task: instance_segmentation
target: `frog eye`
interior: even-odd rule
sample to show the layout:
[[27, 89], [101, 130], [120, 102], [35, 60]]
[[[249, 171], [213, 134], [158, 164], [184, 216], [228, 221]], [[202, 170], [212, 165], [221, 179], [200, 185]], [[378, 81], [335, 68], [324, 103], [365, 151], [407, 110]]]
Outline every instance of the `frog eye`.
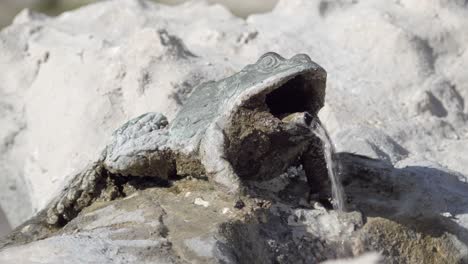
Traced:
[[306, 63], [310, 63], [312, 62], [309, 56], [305, 54], [297, 54], [290, 59], [290, 60], [295, 62], [299, 64]]
[[270, 71], [280, 66], [285, 59], [279, 55], [273, 52], [269, 52], [260, 57], [257, 63], [257, 67], [262, 71]]

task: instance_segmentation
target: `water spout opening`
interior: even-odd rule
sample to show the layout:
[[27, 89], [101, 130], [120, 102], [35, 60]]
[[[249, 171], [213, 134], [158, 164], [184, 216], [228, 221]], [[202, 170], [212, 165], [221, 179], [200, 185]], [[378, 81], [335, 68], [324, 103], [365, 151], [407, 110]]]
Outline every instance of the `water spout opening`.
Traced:
[[266, 95], [265, 102], [269, 109], [272, 115], [280, 119], [286, 115], [299, 112], [310, 112], [315, 113], [316, 107], [314, 103], [318, 98], [314, 89], [315, 83], [313, 80], [308, 80], [306, 76], [302, 75], [298, 75], [270, 93]]

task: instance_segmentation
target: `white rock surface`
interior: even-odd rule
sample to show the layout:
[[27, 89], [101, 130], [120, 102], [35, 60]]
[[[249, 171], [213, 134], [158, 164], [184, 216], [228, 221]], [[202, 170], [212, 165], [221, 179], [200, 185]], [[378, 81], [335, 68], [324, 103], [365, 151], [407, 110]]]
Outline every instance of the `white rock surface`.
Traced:
[[6, 235], [11, 231], [11, 228], [9, 223], [3, 211], [0, 207], [0, 239]]
[[210, 203], [202, 198], [198, 197], [196, 199], [195, 197], [194, 204], [197, 205], [205, 207], [209, 207]]
[[0, 191], [0, 202], [12, 225], [17, 225], [45, 204], [65, 184], [66, 180], [98, 155], [111, 132], [127, 120], [146, 112], [161, 112], [171, 118], [193, 86], [208, 80], [217, 80], [229, 75], [267, 51], [274, 51], [286, 57], [305, 52], [328, 71], [327, 104], [320, 117], [330, 131], [339, 151], [353, 152], [407, 165], [418, 164], [422, 160], [431, 160], [463, 173], [467, 172], [468, 134], [466, 100], [468, 96], [468, 80], [465, 69], [468, 65], [466, 46], [468, 39], [468, 6], [454, 1], [431, 0], [423, 3], [415, 0], [387, 1], [364, 0], [358, 1], [281, 0], [272, 13], [252, 16], [245, 20], [233, 16], [222, 6], [198, 2], [171, 7], [133, 0], [103, 2], [50, 18], [25, 12], [21, 13], [12, 25], [0, 32], [0, 128], [0, 165], [2, 169]]
[[333, 260], [322, 262], [322, 264], [377, 264], [381, 263], [381, 258], [379, 254], [375, 253], [366, 253], [361, 256], [351, 259], [343, 259]]

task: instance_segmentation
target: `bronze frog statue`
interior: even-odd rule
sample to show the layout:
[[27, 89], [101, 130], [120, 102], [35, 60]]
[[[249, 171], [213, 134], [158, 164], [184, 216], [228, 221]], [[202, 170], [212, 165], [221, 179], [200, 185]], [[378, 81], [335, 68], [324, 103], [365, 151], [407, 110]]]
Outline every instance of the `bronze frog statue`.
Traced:
[[49, 204], [47, 208], [38, 214], [33, 222], [46, 222], [49, 226], [62, 226], [97, 199], [107, 184], [106, 177], [111, 174], [117, 177], [153, 177], [163, 180], [169, 180], [183, 176], [204, 177], [214, 182], [231, 193], [239, 192], [246, 182], [268, 180], [278, 176], [292, 165], [302, 164], [312, 193], [317, 194], [323, 193], [329, 180], [321, 140], [310, 130], [314, 122], [319, 122], [317, 114], [324, 104], [326, 81], [326, 71], [304, 54], [299, 54], [289, 59], [285, 59], [278, 54], [270, 52], [261, 56], [255, 64], [248, 65], [239, 72], [227, 78], [202, 84], [195, 88], [174, 119], [170, 123], [161, 113], [147, 113], [131, 120], [115, 131], [111, 141], [104, 150], [100, 158], [74, 177], [62, 192]]

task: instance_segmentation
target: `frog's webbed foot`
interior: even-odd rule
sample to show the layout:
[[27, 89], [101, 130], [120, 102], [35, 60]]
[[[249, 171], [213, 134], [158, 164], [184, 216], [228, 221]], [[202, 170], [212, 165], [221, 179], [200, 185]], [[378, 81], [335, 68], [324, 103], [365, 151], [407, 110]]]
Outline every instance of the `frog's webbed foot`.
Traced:
[[33, 217], [15, 229], [10, 235], [0, 242], [0, 249], [11, 244], [22, 244], [48, 237], [75, 217], [85, 208], [98, 199], [105, 200], [111, 200], [119, 195], [119, 191], [114, 184], [110, 184], [111, 178], [105, 169], [103, 169], [101, 162], [96, 162], [87, 167], [84, 171], [75, 175], [68, 185], [55, 199], [51, 201], [47, 207], [39, 212]]
[[103, 169], [101, 164], [95, 163], [82, 172], [76, 175], [68, 185], [55, 200], [53, 200], [47, 209], [46, 220], [49, 225], [63, 225], [72, 219], [84, 208], [88, 206], [100, 195], [101, 191], [105, 186], [106, 171]]
[[68, 185], [55, 199], [50, 202], [46, 208], [38, 212], [36, 215], [19, 226], [0, 242], [0, 249], [13, 244], [22, 244], [37, 240], [46, 238], [58, 230], [62, 226], [72, 219], [84, 208], [93, 202], [103, 185], [101, 183], [104, 178], [102, 168], [99, 163], [94, 163], [82, 172], [74, 176], [74, 177]]

